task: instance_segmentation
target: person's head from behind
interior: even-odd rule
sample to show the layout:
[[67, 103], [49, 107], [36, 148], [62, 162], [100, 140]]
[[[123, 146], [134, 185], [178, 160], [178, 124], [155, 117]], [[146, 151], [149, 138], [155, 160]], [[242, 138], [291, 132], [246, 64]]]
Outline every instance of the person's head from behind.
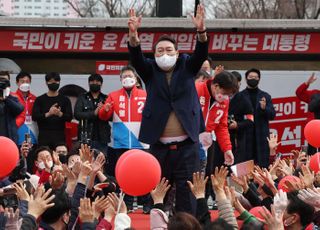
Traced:
[[101, 75], [99, 74], [91, 74], [88, 79], [89, 88], [90, 92], [95, 93], [97, 93], [101, 91], [101, 87], [103, 83], [103, 79]]
[[45, 80], [48, 87], [49, 91], [55, 92], [59, 89], [61, 78], [59, 73], [55, 72], [50, 72], [45, 75]]
[[155, 44], [154, 47], [154, 55], [156, 63], [160, 69], [166, 72], [172, 70], [176, 63], [179, 53], [177, 47], [177, 42], [171, 36], [167, 35], [162, 35]]
[[206, 71], [200, 70], [197, 74], [195, 78], [195, 83], [203, 82], [206, 81], [206, 80], [211, 78], [211, 77]]
[[222, 71], [222, 72], [216, 75], [212, 81], [211, 86], [211, 92], [217, 102], [222, 102], [226, 100], [228, 100], [229, 96], [230, 96], [235, 93], [238, 87], [238, 84], [236, 79], [230, 72], [226, 71]]
[[69, 223], [71, 205], [70, 202], [69, 198], [66, 192], [62, 190], [56, 190], [54, 193], [55, 197], [52, 201], [53, 204], [54, 202], [54, 206], [46, 210], [41, 216], [41, 220], [45, 223], [49, 225], [54, 226], [55, 229], [67, 229], [68, 221]]
[[291, 192], [287, 194], [289, 203], [284, 213], [283, 217], [283, 221], [285, 229], [302, 229], [312, 222], [313, 216], [315, 210], [314, 208], [297, 197], [297, 192], [295, 191], [296, 192]]
[[133, 66], [126, 66], [122, 68], [120, 72], [120, 80], [123, 87], [124, 88], [127, 90], [129, 90], [133, 88], [136, 85], [137, 81], [137, 73]]
[[20, 91], [25, 93], [30, 91], [30, 87], [32, 76], [31, 78], [31, 74], [27, 72], [21, 71], [16, 77], [16, 83], [18, 87], [18, 88]]
[[227, 223], [224, 219], [218, 218], [218, 219], [210, 223], [205, 226], [204, 225], [204, 230], [233, 230], [234, 228], [233, 226]]
[[169, 221], [167, 227], [168, 230], [182, 230], [180, 229], [187, 230], [200, 230], [202, 229], [200, 224], [196, 218], [190, 214], [185, 212], [179, 212], [169, 219]]
[[261, 75], [260, 70], [254, 68], [250, 68], [252, 69], [247, 70], [245, 74], [246, 80], [248, 87], [249, 88], [257, 88], [260, 81]]
[[35, 166], [39, 169], [37, 170], [41, 171], [45, 169], [51, 170], [50, 169], [52, 168], [53, 164], [52, 155], [52, 151], [49, 147], [45, 146], [41, 146], [35, 150]]

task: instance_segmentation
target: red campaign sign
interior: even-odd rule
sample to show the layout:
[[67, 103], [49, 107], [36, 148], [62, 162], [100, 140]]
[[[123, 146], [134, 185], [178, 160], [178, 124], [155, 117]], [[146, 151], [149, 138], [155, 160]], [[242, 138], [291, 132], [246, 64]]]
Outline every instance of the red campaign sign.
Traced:
[[[124, 53], [128, 52], [127, 47], [128, 34], [124, 32], [79, 31], [73, 31], [59, 30], [55, 31], [49, 30], [1, 30], [0, 37], [5, 38], [0, 44], [0, 51], [18, 51], [22, 52], [26, 51], [41, 52], [85, 52], [112, 53], [117, 52]], [[315, 54], [320, 53], [320, 46], [317, 44], [320, 39], [320, 33], [316, 32], [245, 32], [240, 33], [224, 32], [209, 32], [210, 40], [209, 53], [274, 53], [295, 54], [299, 53], [304, 54]], [[167, 33], [177, 40], [178, 48], [181, 52], [192, 52], [196, 43], [196, 34], [193, 32], [179, 32], [171, 33]], [[141, 32], [139, 36], [141, 43], [142, 50], [146, 52], [152, 52], [153, 45], [163, 33], [157, 32]]]
[[119, 75], [120, 73], [120, 71], [123, 67], [128, 65], [128, 61], [97, 61], [96, 64], [96, 73], [103, 75]]
[[306, 144], [303, 132], [304, 132], [304, 128], [307, 122], [314, 118], [313, 117], [312, 113], [308, 112], [308, 106], [305, 102], [301, 102], [297, 97], [286, 97], [284, 98], [276, 98], [272, 100], [276, 111], [276, 116], [275, 120], [270, 122], [270, 132], [276, 133], [278, 136], [278, 141], [281, 141], [281, 143], [277, 150], [278, 152], [285, 153], [290, 153], [291, 150], [296, 149], [300, 150], [301, 146]]

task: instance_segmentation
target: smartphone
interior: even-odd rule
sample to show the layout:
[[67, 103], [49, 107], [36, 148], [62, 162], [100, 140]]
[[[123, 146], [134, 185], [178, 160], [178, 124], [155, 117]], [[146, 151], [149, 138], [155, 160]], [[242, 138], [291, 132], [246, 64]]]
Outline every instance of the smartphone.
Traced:
[[30, 133], [25, 133], [25, 142], [31, 145], [32, 143], [31, 137]]
[[12, 188], [4, 188], [3, 190], [3, 194], [4, 196], [16, 194], [17, 190], [16, 192], [16, 189], [11, 187]]
[[279, 152], [276, 157], [276, 159], [281, 159], [282, 155], [283, 154]]

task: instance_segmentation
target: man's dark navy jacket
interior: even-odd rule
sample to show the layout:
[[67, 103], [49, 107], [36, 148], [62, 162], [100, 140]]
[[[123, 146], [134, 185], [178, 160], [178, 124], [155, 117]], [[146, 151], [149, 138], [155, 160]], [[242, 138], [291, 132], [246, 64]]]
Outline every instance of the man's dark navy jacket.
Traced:
[[131, 63], [138, 73], [146, 85], [147, 97], [145, 106], [142, 115], [142, 120], [139, 138], [142, 142], [150, 144], [155, 144], [160, 138], [167, 123], [168, 118], [171, 112], [175, 111], [177, 117], [181, 123], [188, 136], [196, 143], [199, 138], [199, 132], [204, 130], [204, 125], [198, 97], [194, 82], [194, 77], [200, 69], [203, 63], [206, 59], [208, 55], [208, 39], [207, 42], [202, 43], [198, 41], [194, 52], [191, 56], [185, 54], [181, 54], [178, 59], [172, 75], [170, 86], [168, 84], [165, 72], [158, 67], [155, 60], [146, 58], [143, 56], [140, 45], [136, 47], [132, 47], [128, 45], [131, 61]]

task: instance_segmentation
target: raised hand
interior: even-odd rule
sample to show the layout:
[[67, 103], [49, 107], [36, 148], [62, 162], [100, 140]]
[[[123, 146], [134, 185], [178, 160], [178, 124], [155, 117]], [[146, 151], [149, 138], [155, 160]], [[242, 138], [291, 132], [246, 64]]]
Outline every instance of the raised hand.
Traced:
[[211, 180], [214, 191], [224, 191], [225, 181], [226, 183], [226, 177], [228, 173], [228, 171], [227, 167], [221, 166], [220, 169], [217, 167], [215, 169], [214, 175], [211, 175]]
[[156, 204], [163, 203], [164, 198], [168, 190], [170, 189], [170, 185], [168, 180], [165, 179], [167, 178], [162, 178], [160, 182], [156, 187], [155, 189], [150, 192], [150, 193], [155, 205]]
[[15, 188], [17, 193], [16, 193], [18, 198], [20, 199], [18, 200], [23, 200], [28, 201], [30, 200], [30, 196], [26, 189], [25, 188], [22, 183], [16, 183], [12, 184], [12, 187]]
[[130, 9], [129, 10], [129, 18], [128, 22], [129, 32], [134, 33], [136, 33], [138, 29], [141, 25], [142, 16], [141, 15], [137, 17], [136, 14], [135, 10], [132, 8]]
[[21, 146], [20, 151], [22, 155], [26, 158], [28, 157], [29, 152], [32, 145], [33, 144], [28, 143], [25, 141], [24, 141]]
[[102, 212], [108, 208], [109, 205], [110, 207], [110, 203], [107, 197], [103, 196], [99, 197], [97, 197], [94, 202], [94, 214], [96, 219], [100, 219], [99, 218]]
[[53, 205], [55, 204], [50, 202], [55, 198], [55, 194], [50, 196], [51, 191], [52, 193], [52, 189], [47, 190], [47, 192], [46, 193], [43, 184], [36, 189], [35, 194], [30, 196], [30, 199], [28, 203], [28, 214], [34, 216], [36, 220], [37, 219], [49, 208], [55, 206]]
[[64, 183], [65, 179], [62, 173], [58, 171], [56, 171], [50, 176], [49, 177], [49, 182], [52, 188], [53, 189], [55, 190], [61, 188]]
[[273, 156], [276, 154], [276, 150], [278, 146], [281, 142], [278, 142], [278, 135], [274, 133], [271, 133], [268, 139], [268, 136], [267, 138], [268, 142], [270, 151], [270, 155]]
[[309, 85], [316, 81], [317, 80], [317, 76], [316, 78], [314, 71], [311, 76], [310, 76], [306, 82], [307, 85]]
[[305, 188], [305, 186], [303, 182], [304, 181], [298, 180], [300, 181], [287, 180], [286, 182], [285, 180], [285, 185], [283, 186], [287, 189], [286, 190], [291, 192], [294, 191], [298, 191]]
[[287, 198], [287, 193], [280, 189], [276, 195], [274, 196], [274, 200], [273, 204], [274, 210], [276, 215], [282, 215], [286, 209], [288, 205], [289, 202]]
[[284, 174], [287, 176], [288, 175], [292, 175], [293, 173], [293, 166], [291, 162], [290, 162], [288, 166], [287, 164], [284, 160], [280, 160], [279, 165], [279, 170]]
[[201, 4], [200, 3], [197, 7], [196, 16], [191, 15], [192, 19], [192, 21], [198, 32], [199, 31], [205, 31], [206, 28], [204, 23], [205, 17], [204, 6]]
[[79, 151], [81, 160], [82, 160], [82, 162], [88, 161], [90, 164], [93, 160], [93, 151], [91, 151], [90, 146], [89, 146], [86, 144], [81, 144], [81, 147]]
[[268, 229], [269, 230], [284, 230], [283, 221], [283, 212], [278, 214], [275, 213], [275, 210], [272, 204], [271, 206], [271, 214], [263, 205], [263, 212], [259, 211], [260, 215], [262, 216], [264, 220], [263, 222], [267, 225]]
[[320, 207], [320, 193], [319, 189], [315, 188], [309, 189], [311, 188], [306, 188], [308, 189], [303, 189], [299, 191], [298, 197], [302, 200], [310, 205], [315, 207], [319, 209]]
[[91, 164], [87, 161], [85, 161], [81, 166], [80, 174], [79, 177], [86, 177], [91, 173], [92, 169]]
[[189, 185], [190, 189], [196, 198], [196, 199], [205, 198], [205, 192], [206, 184], [208, 180], [208, 178], [207, 176], [206, 178], [204, 173], [196, 172], [197, 173], [193, 173], [193, 182], [187, 181], [188, 185]]
[[4, 215], [6, 218], [6, 224], [5, 229], [19, 229], [17, 228], [12, 228], [14, 227], [18, 227], [19, 223], [18, 225], [19, 217], [19, 209], [16, 209], [15, 213], [13, 208], [5, 208]]
[[242, 187], [244, 193], [246, 193], [249, 189], [249, 188], [246, 176], [242, 176], [241, 178], [237, 177], [232, 173], [231, 175], [231, 179], [235, 182]]
[[299, 172], [299, 177], [303, 182], [307, 188], [313, 188], [313, 184], [315, 177], [314, 172], [309, 169], [306, 165], [302, 165], [301, 168], [302, 172], [303, 173]]
[[224, 66], [223, 65], [219, 65], [215, 67], [214, 72], [214, 76], [215, 76], [220, 73], [224, 71]]
[[95, 173], [97, 173], [102, 167], [105, 163], [105, 157], [103, 153], [101, 151], [93, 162], [92, 165], [92, 171]]
[[55, 165], [62, 165], [61, 161], [60, 163], [59, 154], [57, 152], [53, 151], [52, 158]]
[[273, 179], [277, 178], [276, 172], [278, 168], [280, 162], [280, 158], [277, 158], [273, 163], [273, 164], [269, 166], [269, 172]]
[[86, 223], [85, 222], [89, 223], [93, 223], [95, 218], [94, 213], [94, 209], [96, 208], [92, 204], [89, 198], [81, 198], [80, 201], [79, 213], [79, 217], [82, 223]]
[[[108, 199], [111, 205], [113, 206], [114, 210], [118, 210], [119, 205], [120, 201], [119, 197], [113, 192], [114, 193], [109, 193], [108, 195]], [[127, 213], [127, 208], [124, 201], [122, 199], [120, 206], [119, 213]]]

